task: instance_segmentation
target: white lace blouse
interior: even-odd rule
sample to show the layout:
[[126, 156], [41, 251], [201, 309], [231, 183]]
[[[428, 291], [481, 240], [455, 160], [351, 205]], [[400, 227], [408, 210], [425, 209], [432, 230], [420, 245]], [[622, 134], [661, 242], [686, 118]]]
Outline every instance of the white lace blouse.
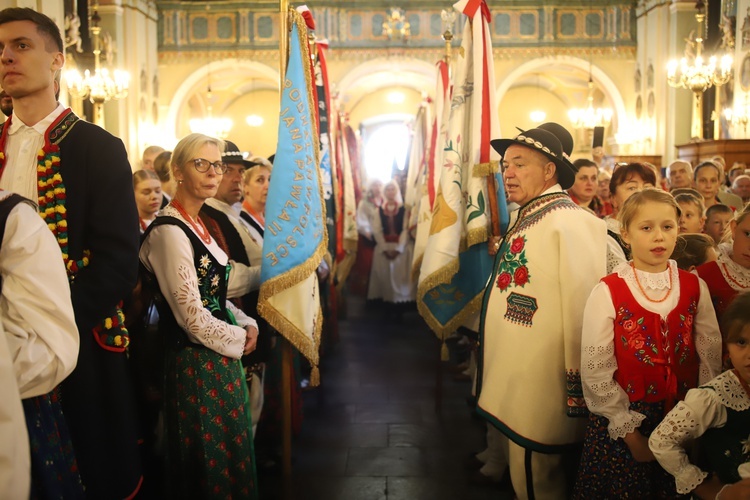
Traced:
[[[609, 419], [608, 431], [612, 439], [621, 438], [637, 429], [645, 416], [629, 409], [629, 397], [613, 377], [617, 369], [614, 345], [614, 324], [616, 313], [608, 286], [601, 281], [593, 290], [587, 302], [584, 312], [582, 336], [581, 376], [584, 395], [589, 411]], [[700, 287], [700, 296], [694, 323], [694, 340], [700, 362], [699, 383], [705, 383], [717, 375], [721, 368], [721, 336], [708, 289], [704, 281], [699, 279]], [[657, 303], [648, 301], [638, 289], [633, 270], [629, 263], [622, 264], [614, 270], [624, 281], [640, 306], [665, 318], [677, 306], [680, 296], [677, 262], [670, 260], [670, 269], [660, 273], [649, 273], [636, 270], [639, 282], [651, 299], [659, 299], [665, 296], [669, 289], [671, 272], [673, 291], [665, 301]]]
[[685, 443], [701, 437], [708, 429], [725, 426], [727, 419], [727, 407], [737, 411], [750, 410], [750, 399], [732, 370], [723, 373], [708, 383], [713, 389], [703, 388], [691, 389], [687, 394], [684, 401], [679, 402], [656, 428], [649, 439], [649, 446], [662, 467], [675, 477], [677, 492], [682, 494], [691, 492], [709, 475], [690, 463], [684, 448]]
[[740, 293], [750, 289], [750, 270], [737, 263], [732, 259], [733, 253], [733, 245], [726, 243], [719, 244], [719, 250], [717, 253], [717, 264], [722, 275], [729, 286]]
[[[193, 247], [182, 229], [173, 225], [163, 225], [153, 229], [141, 246], [140, 259], [148, 270], [155, 274], [161, 291], [170, 307], [178, 324], [182, 327], [192, 342], [202, 344], [218, 353], [231, 358], [238, 359], [242, 356], [246, 337], [245, 327], [252, 325], [257, 327], [257, 323], [227, 300], [227, 306], [234, 316], [239, 326], [234, 326], [214, 317], [202, 304], [198, 284], [198, 278], [195, 270]], [[227, 256], [213, 239], [206, 247], [219, 264], [226, 265], [228, 261]], [[190, 226], [176, 210], [169, 206], [161, 213], [180, 219]]]
[[[607, 273], [611, 274], [617, 266], [628, 261], [623, 250], [619, 243], [612, 237], [608, 233], [607, 238]], [[615, 217], [609, 216], [604, 218], [608, 230], [620, 235], [620, 223]]]

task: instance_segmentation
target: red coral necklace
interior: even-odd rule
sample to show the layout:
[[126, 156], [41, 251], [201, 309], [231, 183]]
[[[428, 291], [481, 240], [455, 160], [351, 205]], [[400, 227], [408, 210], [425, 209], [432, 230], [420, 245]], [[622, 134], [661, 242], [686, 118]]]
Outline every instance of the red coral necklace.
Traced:
[[667, 294], [663, 298], [659, 299], [652, 299], [647, 295], [640, 282], [638, 276], [637, 272], [632, 261], [631, 260], [630, 264], [634, 274], [636, 283], [641, 294], [649, 301], [653, 303], [660, 303], [666, 301], [671, 294], [672, 290], [672, 279], [671, 266], [668, 262], [667, 269], [669, 277], [669, 288]]
[[202, 241], [207, 244], [210, 244], [211, 238], [210, 234], [207, 228], [199, 216], [197, 219], [198, 224], [196, 224], [191, 216], [186, 212], [184, 208], [176, 198], [172, 198], [171, 204], [185, 220], [189, 222]]

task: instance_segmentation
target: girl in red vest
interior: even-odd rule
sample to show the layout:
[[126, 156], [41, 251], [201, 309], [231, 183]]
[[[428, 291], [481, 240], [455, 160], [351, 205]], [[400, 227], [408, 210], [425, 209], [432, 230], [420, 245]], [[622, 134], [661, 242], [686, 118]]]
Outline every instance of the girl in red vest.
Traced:
[[750, 205], [738, 213], [730, 224], [731, 240], [719, 245], [718, 258], [717, 262], [709, 262], [696, 268], [697, 275], [705, 281], [708, 286], [717, 315], [721, 316], [737, 294], [750, 290]]
[[[690, 390], [685, 397], [666, 417], [650, 436], [649, 445], [661, 465], [674, 476], [677, 490], [681, 494], [693, 493], [701, 498], [721, 499], [738, 498], [750, 498], [750, 395], [750, 293], [743, 293], [734, 300], [722, 317], [722, 330], [733, 368], [726, 371], [702, 387]], [[685, 444], [700, 437], [708, 473], [691, 463], [684, 448]]]
[[585, 307], [582, 337], [581, 377], [584, 395], [590, 414], [574, 498], [598, 499], [613, 498], [676, 498], [674, 480], [656, 462], [648, 446], [648, 436], [669, 410], [691, 389], [719, 374], [721, 357], [721, 337], [707, 286], [698, 277], [682, 270], [669, 257], [674, 249], [679, 229], [680, 208], [671, 195], [660, 190], [648, 188], [628, 198], [619, 214], [623, 239], [631, 247], [632, 261], [621, 264], [594, 288]]

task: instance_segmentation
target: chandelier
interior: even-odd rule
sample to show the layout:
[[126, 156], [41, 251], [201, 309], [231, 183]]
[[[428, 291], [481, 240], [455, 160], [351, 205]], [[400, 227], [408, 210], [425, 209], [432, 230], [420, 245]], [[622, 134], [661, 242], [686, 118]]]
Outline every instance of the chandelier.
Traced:
[[685, 56], [678, 61], [674, 59], [669, 61], [667, 68], [668, 75], [667, 80], [670, 86], [688, 89], [697, 94], [701, 94], [712, 86], [719, 86], [728, 82], [732, 75], [733, 57], [726, 52], [718, 61], [716, 56], [711, 56], [706, 62], [702, 54], [703, 48], [703, 23], [705, 19], [704, 6], [703, 0], [699, 0], [696, 4], [697, 12], [695, 16], [698, 26], [697, 34], [693, 40], [693, 34], [686, 39]]
[[583, 108], [572, 108], [568, 110], [568, 117], [575, 128], [584, 129], [592, 129], [596, 127], [605, 127], [609, 125], [613, 115], [613, 111], [609, 108], [595, 108], [593, 104], [594, 84], [590, 71], [589, 73], [587, 106]]
[[411, 35], [410, 30], [410, 23], [406, 20], [403, 9], [396, 7], [392, 7], [387, 20], [381, 24], [383, 32], [389, 40], [393, 40], [395, 38], [400, 38], [406, 43]]
[[100, 37], [101, 29], [100, 25], [101, 19], [95, 5], [93, 14], [90, 19], [90, 30], [93, 42], [94, 66], [93, 76], [89, 70], [85, 70], [83, 77], [75, 68], [65, 72], [65, 80], [68, 90], [72, 96], [82, 99], [88, 98], [95, 106], [95, 121], [101, 124], [101, 105], [109, 101], [123, 98], [127, 96], [130, 82], [130, 75], [127, 71], [115, 69], [111, 72], [107, 69], [101, 67], [100, 57], [102, 48]]
[[212, 111], [212, 105], [213, 99], [210, 81], [210, 63], [209, 61], [207, 92], [207, 116], [203, 118], [194, 118], [189, 121], [189, 127], [192, 133], [201, 133], [208, 136], [220, 139], [225, 139], [228, 135], [233, 126], [233, 120], [223, 117], [214, 117]]

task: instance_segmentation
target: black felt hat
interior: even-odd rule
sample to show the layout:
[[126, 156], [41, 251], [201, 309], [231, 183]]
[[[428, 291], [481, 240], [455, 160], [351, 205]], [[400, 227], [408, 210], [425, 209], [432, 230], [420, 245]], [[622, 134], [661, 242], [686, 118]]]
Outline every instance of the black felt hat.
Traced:
[[557, 179], [563, 189], [569, 189], [575, 182], [576, 170], [571, 161], [569, 156], [573, 149], [573, 140], [571, 134], [562, 126], [553, 122], [548, 122], [536, 128], [523, 131], [513, 139], [497, 139], [489, 141], [494, 148], [502, 157], [511, 145], [521, 145], [540, 152], [552, 161], [556, 166]]
[[246, 168], [250, 168], [259, 164], [251, 161], [245, 160], [244, 155], [239, 149], [236, 144], [228, 140], [225, 140], [225, 149], [222, 155], [222, 159], [225, 163], [230, 164], [242, 164]]

